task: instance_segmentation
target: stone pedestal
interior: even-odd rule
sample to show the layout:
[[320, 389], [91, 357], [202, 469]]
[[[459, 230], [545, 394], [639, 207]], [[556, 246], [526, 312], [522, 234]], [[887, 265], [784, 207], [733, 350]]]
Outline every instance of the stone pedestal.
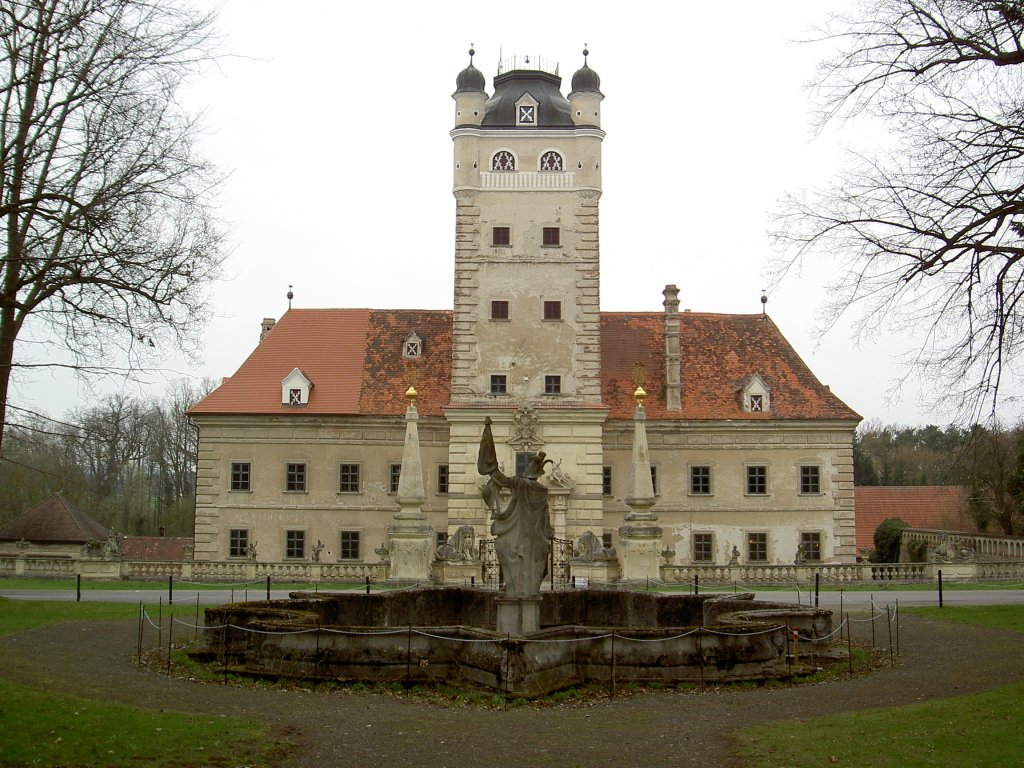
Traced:
[[497, 611], [496, 632], [518, 636], [522, 636], [538, 631], [540, 627], [539, 617], [541, 598], [520, 598], [514, 599], [496, 598]]
[[409, 581], [428, 582], [431, 575], [430, 568], [433, 557], [434, 531], [429, 525], [399, 524], [388, 527], [388, 552], [390, 563], [388, 581]]
[[479, 586], [483, 583], [481, 562], [477, 561], [467, 561], [447, 562], [443, 560], [435, 560], [431, 565], [431, 580], [434, 584], [468, 586], [475, 585]]
[[617, 559], [598, 560], [588, 561], [573, 559], [571, 563], [571, 573], [578, 586], [585, 580], [587, 586], [592, 587], [606, 586], [620, 580], [620, 565]]
[[623, 581], [660, 580], [660, 555], [662, 530], [660, 526], [648, 524], [622, 526], [619, 530], [618, 558], [621, 565], [621, 577]]

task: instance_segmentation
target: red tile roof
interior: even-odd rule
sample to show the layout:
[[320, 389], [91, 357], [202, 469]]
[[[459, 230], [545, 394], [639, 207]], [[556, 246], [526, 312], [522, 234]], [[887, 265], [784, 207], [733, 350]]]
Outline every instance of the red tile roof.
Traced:
[[0, 528], [0, 540], [58, 543], [85, 543], [91, 540], [102, 541], [107, 539], [109, 532], [107, 528], [84, 513], [57, 493], [44, 500], [7, 524]]
[[122, 538], [120, 548], [122, 559], [134, 561], [168, 561], [179, 562], [185, 559], [184, 547], [192, 545], [193, 541], [192, 537], [127, 536], [126, 536]]
[[[440, 416], [450, 400], [452, 312], [435, 310], [293, 309], [285, 314], [233, 376], [191, 410], [192, 414], [316, 414], [401, 416], [406, 408], [404, 392], [411, 380], [419, 393], [418, 410], [424, 416]], [[761, 315], [680, 314], [682, 411], [667, 411], [665, 402], [664, 315], [660, 313], [603, 313], [601, 317], [602, 396], [613, 420], [633, 418], [634, 366], [644, 363], [647, 418], [701, 420], [832, 419], [858, 421], [860, 417], [817, 380], [770, 320]], [[281, 405], [281, 380], [298, 366], [314, 384], [307, 407]], [[741, 408], [739, 391], [757, 373], [770, 389], [770, 412], [750, 414]], [[413, 331], [423, 340], [423, 355], [413, 364], [402, 357], [402, 344]]]
[[905, 486], [897, 487], [863, 486], [855, 488], [856, 538], [857, 550], [874, 548], [873, 535], [879, 524], [887, 518], [899, 517], [911, 527], [953, 530], [974, 530], [967, 513], [967, 490], [958, 486]]
[[[664, 314], [660, 313], [603, 313], [601, 322], [602, 398], [611, 408], [610, 418], [631, 419], [633, 412], [633, 372], [636, 361], [645, 364], [646, 374], [644, 387], [649, 396], [645, 404], [648, 419], [733, 419], [737, 420], [812, 419], [860, 420], [859, 416], [820, 383], [792, 348], [769, 318], [761, 315], [731, 315], [687, 312], [680, 314], [681, 392], [682, 412], [665, 410]], [[754, 374], [759, 374], [770, 390], [770, 411], [760, 413], [745, 412], [741, 406], [740, 391]]]

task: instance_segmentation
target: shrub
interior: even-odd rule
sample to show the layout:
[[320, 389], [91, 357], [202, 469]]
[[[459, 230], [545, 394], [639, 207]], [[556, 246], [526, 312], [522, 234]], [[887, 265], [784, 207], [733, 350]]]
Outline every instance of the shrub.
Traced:
[[897, 517], [884, 519], [874, 532], [874, 541], [875, 549], [873, 562], [895, 562], [899, 561], [901, 535], [902, 531], [909, 527], [905, 521]]

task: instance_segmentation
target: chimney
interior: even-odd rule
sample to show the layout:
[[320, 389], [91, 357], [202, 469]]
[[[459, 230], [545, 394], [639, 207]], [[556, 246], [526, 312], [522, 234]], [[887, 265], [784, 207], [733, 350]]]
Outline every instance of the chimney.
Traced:
[[665, 312], [664, 322], [666, 384], [666, 408], [670, 411], [681, 411], [680, 354], [680, 329], [678, 288], [673, 284], [668, 284], [663, 291]]
[[274, 326], [276, 324], [276, 320], [273, 318], [264, 318], [261, 323], [261, 327], [260, 340], [261, 342]]

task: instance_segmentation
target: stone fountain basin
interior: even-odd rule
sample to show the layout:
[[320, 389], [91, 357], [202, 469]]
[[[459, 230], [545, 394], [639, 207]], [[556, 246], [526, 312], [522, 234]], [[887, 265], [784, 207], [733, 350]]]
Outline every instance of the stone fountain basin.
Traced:
[[531, 698], [579, 684], [717, 682], [773, 678], [787, 674], [786, 653], [791, 627], [800, 627], [802, 637], [825, 637], [831, 629], [831, 613], [753, 600], [751, 595], [678, 595], [594, 589], [543, 594], [539, 631], [520, 637], [494, 632], [497, 593], [481, 590], [437, 587], [370, 594], [292, 593], [289, 600], [234, 604], [206, 610], [206, 642], [221, 663], [236, 671], [259, 676], [354, 681], [423, 683], [434, 682]]

